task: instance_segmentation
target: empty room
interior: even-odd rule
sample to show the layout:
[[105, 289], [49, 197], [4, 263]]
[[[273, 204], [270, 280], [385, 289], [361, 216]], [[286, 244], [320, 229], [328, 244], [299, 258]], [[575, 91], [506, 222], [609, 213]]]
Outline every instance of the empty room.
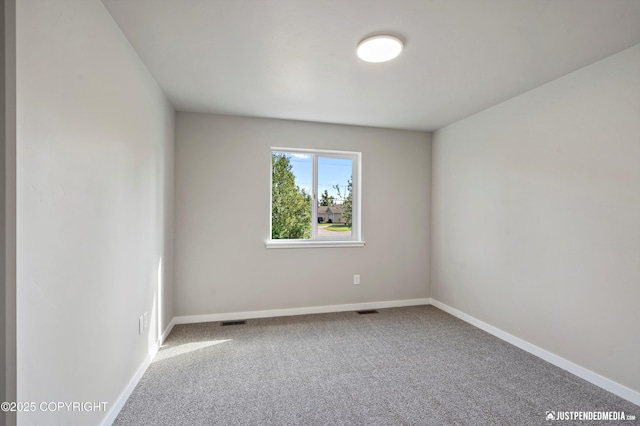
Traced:
[[3, 0], [2, 220], [1, 377], [3, 425], [438, 425], [637, 424], [640, 410], [640, 1], [632, 0]]

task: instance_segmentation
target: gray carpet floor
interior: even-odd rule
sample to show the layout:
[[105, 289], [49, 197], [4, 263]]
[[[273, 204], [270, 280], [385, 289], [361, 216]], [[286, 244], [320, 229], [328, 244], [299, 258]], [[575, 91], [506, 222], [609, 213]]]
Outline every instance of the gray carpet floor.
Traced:
[[218, 322], [176, 326], [116, 419], [115, 425], [495, 425], [576, 424], [580, 422], [551, 422], [544, 419], [547, 411], [620, 411], [640, 417], [639, 407], [515, 347], [432, 306], [379, 309], [377, 314], [362, 315], [352, 312], [248, 320], [246, 325], [223, 326]]

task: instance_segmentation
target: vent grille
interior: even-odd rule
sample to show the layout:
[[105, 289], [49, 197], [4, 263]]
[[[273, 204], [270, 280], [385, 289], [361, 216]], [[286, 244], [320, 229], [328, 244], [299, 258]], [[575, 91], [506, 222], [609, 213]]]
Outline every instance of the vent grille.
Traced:
[[376, 310], [362, 310], [360, 311], [356, 311], [359, 315], [376, 314], [379, 312]]
[[246, 320], [239, 320], [235, 321], [223, 321], [221, 324], [221, 326], [227, 326], [242, 325], [246, 324]]

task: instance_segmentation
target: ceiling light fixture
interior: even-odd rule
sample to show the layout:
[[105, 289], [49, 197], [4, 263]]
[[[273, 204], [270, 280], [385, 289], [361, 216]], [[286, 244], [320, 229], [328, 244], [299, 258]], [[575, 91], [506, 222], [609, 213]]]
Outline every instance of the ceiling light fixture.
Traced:
[[359, 58], [365, 61], [374, 63], [385, 62], [393, 59], [401, 53], [403, 48], [403, 42], [397, 37], [389, 35], [377, 35], [365, 39], [360, 42], [357, 47], [357, 54]]

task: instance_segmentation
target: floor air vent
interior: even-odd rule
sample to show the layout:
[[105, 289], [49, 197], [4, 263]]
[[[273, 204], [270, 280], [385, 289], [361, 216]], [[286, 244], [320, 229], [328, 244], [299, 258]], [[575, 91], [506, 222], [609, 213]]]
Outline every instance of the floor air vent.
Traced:
[[376, 310], [362, 310], [360, 311], [356, 311], [357, 313], [361, 315], [372, 314], [376, 314], [379, 312]]
[[226, 326], [241, 325], [246, 324], [246, 320], [239, 320], [235, 321], [223, 321], [221, 324], [221, 326]]

